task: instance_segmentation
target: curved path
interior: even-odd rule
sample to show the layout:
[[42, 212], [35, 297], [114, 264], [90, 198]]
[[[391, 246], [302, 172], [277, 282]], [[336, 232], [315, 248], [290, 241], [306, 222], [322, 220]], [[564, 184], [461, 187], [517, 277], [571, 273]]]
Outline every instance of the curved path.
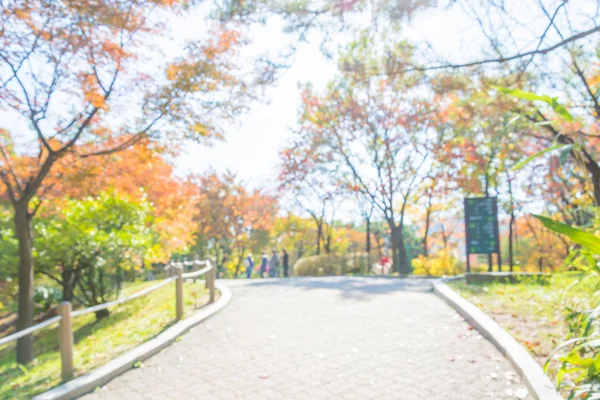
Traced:
[[84, 399], [240, 399], [358, 399], [441, 400], [524, 399], [524, 387], [511, 366], [492, 345], [475, 332], [451, 309], [433, 294], [428, 281], [376, 278], [334, 278], [243, 280], [226, 282], [233, 292], [233, 299], [226, 308], [188, 333], [178, 342], [145, 362], [142, 368], [129, 371]]

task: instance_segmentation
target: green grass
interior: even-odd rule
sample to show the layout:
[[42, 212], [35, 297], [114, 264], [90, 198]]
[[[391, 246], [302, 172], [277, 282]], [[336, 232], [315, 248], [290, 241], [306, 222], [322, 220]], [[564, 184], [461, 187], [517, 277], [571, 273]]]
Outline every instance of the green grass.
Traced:
[[596, 295], [600, 287], [600, 278], [596, 275], [591, 275], [585, 278], [564, 274], [555, 274], [545, 281], [533, 278], [524, 278], [518, 283], [512, 284], [498, 283], [500, 282], [468, 285], [463, 281], [449, 282], [450, 286], [489, 315], [530, 351], [539, 363], [543, 365], [551, 351], [559, 344], [568, 338], [569, 334], [567, 319], [572, 312], [586, 310], [597, 305], [600, 301]]
[[[97, 322], [93, 313], [76, 318], [73, 322], [74, 338], [74, 364], [77, 377], [105, 363], [126, 351], [157, 335], [175, 322], [175, 293], [174, 284], [169, 284], [159, 290], [135, 300], [111, 308], [110, 316]], [[0, 399], [26, 399], [51, 388], [60, 383], [61, 364], [58, 349], [57, 326], [54, 325], [36, 333], [34, 337], [35, 360], [27, 366], [19, 366], [15, 361], [15, 341], [0, 348]], [[184, 308], [186, 315], [208, 302], [208, 292], [204, 290], [204, 284], [187, 282], [184, 285]], [[145, 282], [131, 285], [124, 290], [123, 294], [127, 295], [157, 283], [155, 282]]]

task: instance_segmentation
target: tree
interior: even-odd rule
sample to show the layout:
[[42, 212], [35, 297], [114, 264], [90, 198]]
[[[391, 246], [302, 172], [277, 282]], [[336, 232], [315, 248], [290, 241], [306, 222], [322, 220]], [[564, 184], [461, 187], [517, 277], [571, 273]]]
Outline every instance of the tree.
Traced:
[[[426, 178], [428, 169], [426, 140], [428, 135], [427, 116], [431, 116], [427, 99], [417, 97], [417, 88], [420, 82], [418, 75], [396, 79], [389, 72], [398, 66], [388, 62], [390, 57], [383, 57], [373, 51], [374, 39], [364, 34], [360, 40], [350, 45], [346, 53], [342, 57], [340, 63], [347, 66], [352, 63], [350, 71], [341, 78], [331, 83], [323, 96], [316, 95], [309, 86], [302, 93], [301, 127], [296, 133], [296, 141], [305, 145], [307, 153], [321, 155], [316, 159], [323, 164], [336, 166], [329, 169], [338, 169], [347, 183], [358, 182], [354, 187], [374, 204], [390, 228], [394, 265], [397, 271], [403, 273], [411, 272], [404, 241], [405, 214], [408, 204], [416, 190]], [[410, 46], [403, 42], [382, 50], [384, 54], [395, 54], [391, 58], [410, 58]], [[364, 76], [364, 65], [379, 65], [382, 76]]]
[[199, 239], [206, 239], [208, 248], [215, 260], [217, 268], [223, 271], [228, 262], [235, 260], [234, 275], [237, 278], [244, 254], [252, 245], [253, 235], [260, 231], [268, 231], [272, 229], [272, 225], [277, 211], [277, 203], [275, 198], [258, 191], [249, 192], [233, 173], [228, 172], [220, 176], [216, 172], [211, 171], [204, 175], [194, 178], [198, 193], [198, 213], [195, 221], [197, 225], [196, 234]]
[[[75, 301], [86, 306], [101, 304], [117, 297], [120, 291], [124, 271], [135, 269], [140, 270], [154, 261], [160, 253], [160, 246], [157, 233], [153, 228], [152, 209], [148, 201], [144, 200], [138, 203], [130, 201], [127, 197], [113, 193], [102, 193], [96, 197], [90, 197], [80, 200], [68, 200], [63, 202], [48, 216], [39, 220], [35, 225], [36, 237], [35, 242], [38, 271], [55, 281], [62, 287], [62, 298], [66, 301]], [[97, 318], [108, 316], [108, 310], [102, 310], [96, 313]]]
[[316, 238], [315, 255], [320, 255], [322, 247], [326, 254], [330, 254], [333, 235], [333, 226], [336, 212], [342, 200], [343, 186], [340, 181], [338, 171], [325, 162], [328, 157], [302, 138], [297, 135], [290, 145], [280, 153], [282, 164], [279, 176], [280, 186], [280, 191], [293, 199], [294, 205], [310, 216], [316, 227]]
[[[185, 56], [178, 59], [145, 59], [144, 53], [163, 30], [161, 18], [151, 15], [152, 11], [167, 13], [182, 11], [188, 0], [144, 0], [104, 1], [94, 3], [40, 0], [32, 1], [2, 0], [0, 17], [0, 41], [0, 105], [15, 132], [0, 131], [0, 177], [14, 211], [15, 230], [19, 245], [19, 314], [17, 324], [19, 330], [29, 327], [33, 321], [32, 293], [33, 289], [32, 220], [50, 186], [46, 177], [56, 172], [55, 165], [67, 156], [90, 157], [114, 153], [140, 141], [167, 136], [169, 143], [185, 138], [205, 141], [219, 135], [219, 121], [237, 115], [243, 108], [250, 93], [248, 83], [233, 75], [236, 67], [231, 61], [241, 37], [237, 32], [218, 28], [205, 43], [188, 43]], [[32, 335], [19, 339], [17, 347], [17, 362], [26, 363], [32, 360]], [[156, 62], [155, 71], [148, 67]]]
[[273, 230], [273, 238], [280, 248], [286, 249], [290, 256], [290, 264], [292, 267], [297, 260], [307, 255], [316, 253], [316, 232], [313, 228], [314, 222], [308, 219], [300, 217], [289, 212], [286, 216], [276, 218]]

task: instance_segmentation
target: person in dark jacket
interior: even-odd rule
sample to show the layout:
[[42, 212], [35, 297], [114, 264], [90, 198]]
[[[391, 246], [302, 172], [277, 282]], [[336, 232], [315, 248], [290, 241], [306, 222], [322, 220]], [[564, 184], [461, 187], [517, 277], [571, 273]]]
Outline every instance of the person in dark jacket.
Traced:
[[269, 261], [269, 276], [272, 277], [278, 277], [279, 275], [279, 259], [275, 250], [273, 250], [271, 259]]
[[283, 269], [284, 277], [289, 277], [288, 268], [289, 270], [289, 256], [286, 250], [284, 248], [283, 250], [282, 265]]
[[247, 279], [250, 279], [251, 277], [254, 266], [254, 263], [252, 258], [252, 254], [250, 252], [244, 261], [244, 264], [246, 268], [246, 271]]
[[268, 256], [264, 251], [262, 254], [262, 256], [260, 268], [260, 274], [261, 278], [265, 278], [265, 274], [267, 270]]

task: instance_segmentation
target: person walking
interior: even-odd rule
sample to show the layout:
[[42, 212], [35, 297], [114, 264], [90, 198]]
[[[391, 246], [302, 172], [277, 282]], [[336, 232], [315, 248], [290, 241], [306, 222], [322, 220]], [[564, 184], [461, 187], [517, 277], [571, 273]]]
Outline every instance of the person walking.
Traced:
[[250, 252], [244, 261], [244, 262], [246, 269], [247, 280], [248, 279], [250, 279], [253, 271], [254, 265], [254, 264], [251, 253]]
[[274, 277], [278, 276], [279, 263], [279, 259], [275, 250], [272, 251], [272, 256], [269, 262], [269, 275], [270, 277]]
[[265, 278], [265, 274], [267, 270], [268, 257], [266, 253], [264, 252], [263, 251], [262, 256], [260, 268], [260, 274], [261, 278]]
[[283, 253], [282, 262], [284, 277], [289, 277], [288, 268], [289, 270], [289, 256], [286, 250], [284, 249], [283, 248]]

